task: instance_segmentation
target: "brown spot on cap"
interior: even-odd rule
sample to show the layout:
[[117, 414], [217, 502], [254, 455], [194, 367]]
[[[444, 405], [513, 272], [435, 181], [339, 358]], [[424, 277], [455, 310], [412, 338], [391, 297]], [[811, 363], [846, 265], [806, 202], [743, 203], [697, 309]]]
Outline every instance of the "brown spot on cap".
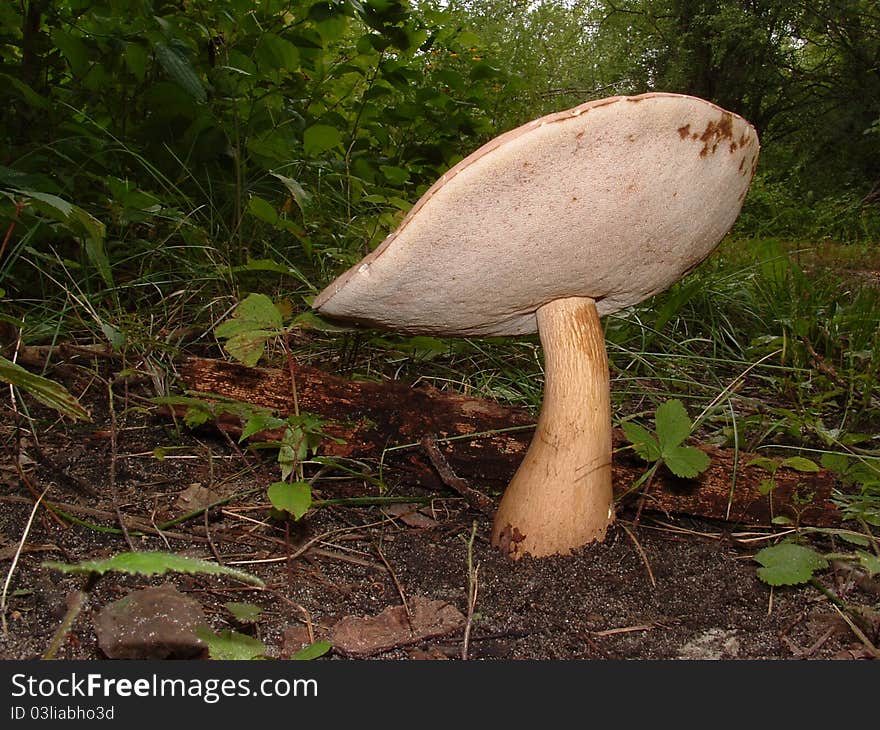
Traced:
[[722, 139], [733, 139], [732, 127], [733, 125], [733, 115], [729, 112], [724, 111], [718, 121], [709, 121], [705, 130], [699, 138], [704, 144], [699, 156], [704, 157], [715, 152]]
[[678, 132], [682, 140], [686, 139], [690, 133], [690, 123], [678, 128]]

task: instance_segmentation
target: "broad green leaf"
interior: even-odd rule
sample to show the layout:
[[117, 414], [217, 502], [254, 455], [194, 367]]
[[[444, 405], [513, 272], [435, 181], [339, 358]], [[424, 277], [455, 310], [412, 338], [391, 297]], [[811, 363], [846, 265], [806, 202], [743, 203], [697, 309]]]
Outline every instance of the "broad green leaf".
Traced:
[[225, 607], [235, 619], [241, 623], [255, 623], [260, 619], [263, 609], [259, 606], [255, 604], [243, 602], [228, 602], [224, 604]]
[[655, 414], [656, 433], [662, 450], [665, 454], [668, 448], [679, 446], [689, 435], [692, 427], [691, 421], [683, 405], [680, 400], [674, 399], [665, 402], [658, 407]]
[[324, 655], [333, 647], [328, 641], [318, 641], [301, 649], [291, 656], [291, 660], [312, 660]]
[[173, 81], [199, 103], [207, 102], [207, 93], [200, 79], [189, 60], [182, 52], [163, 43], [159, 42], [154, 47], [157, 59], [164, 70]]
[[139, 81], [143, 81], [146, 75], [147, 66], [149, 59], [147, 51], [144, 46], [136, 42], [127, 43], [125, 47], [124, 57], [127, 68], [135, 77]]
[[90, 416], [74, 396], [61, 385], [47, 378], [34, 374], [0, 355], [0, 380], [11, 384], [23, 390], [33, 396], [36, 400], [70, 418], [91, 421]]
[[248, 201], [248, 211], [257, 218], [274, 226], [278, 221], [278, 214], [275, 208], [264, 199], [256, 195], [252, 195]]
[[651, 463], [655, 462], [661, 458], [661, 453], [659, 445], [653, 435], [645, 428], [631, 421], [625, 421], [620, 425], [626, 437], [633, 446], [636, 453], [645, 461]]
[[327, 151], [339, 145], [342, 140], [341, 132], [335, 127], [323, 124], [316, 124], [306, 129], [303, 136], [303, 144], [305, 153], [310, 156], [315, 156]]
[[235, 307], [231, 318], [222, 323], [215, 328], [215, 334], [219, 337], [226, 337], [241, 332], [256, 330], [273, 330], [280, 329], [283, 325], [281, 314], [272, 301], [266, 294], [254, 293], [249, 295]]
[[239, 439], [239, 443], [261, 431], [280, 428], [286, 425], [286, 421], [270, 414], [256, 414], [249, 417], [246, 421]]
[[256, 638], [230, 630], [224, 630], [215, 635], [208, 626], [199, 626], [194, 629], [194, 634], [208, 646], [209, 653], [211, 660], [241, 660], [246, 661], [265, 658], [267, 650], [264, 644]]
[[408, 180], [410, 175], [408, 170], [394, 166], [381, 165], [380, 169], [387, 181], [392, 185], [399, 186], [404, 184]]
[[51, 31], [51, 38], [53, 43], [60, 51], [62, 55], [68, 63], [74, 76], [81, 77], [85, 75], [89, 69], [88, 49], [81, 39], [57, 27]]
[[745, 466], [755, 466], [766, 471], [772, 475], [777, 471], [779, 464], [775, 460], [765, 457], [755, 457], [746, 463]]
[[289, 41], [271, 33], [262, 33], [254, 53], [255, 59], [263, 70], [278, 70], [295, 71], [299, 66], [299, 52], [297, 47]]
[[74, 565], [51, 561], [43, 562], [44, 566], [68, 573], [87, 574], [92, 573], [103, 574], [110, 571], [149, 576], [162, 575], [169, 571], [193, 574], [208, 574], [229, 576], [241, 581], [259, 586], [265, 585], [260, 579], [246, 572], [208, 561], [164, 552], [126, 552], [117, 554], [107, 559], [82, 562]]
[[695, 477], [710, 466], [710, 458], [706, 453], [692, 446], [674, 446], [664, 451], [662, 458], [667, 467], [677, 476], [690, 479]]
[[790, 542], [786, 542], [760, 550], [754, 557], [755, 560], [763, 566], [756, 571], [760, 579], [772, 586], [795, 585], [806, 583], [812, 578], [815, 571], [826, 568], [828, 564], [827, 560], [813, 549]]
[[255, 367], [264, 353], [266, 341], [278, 333], [274, 331], [258, 330], [239, 331], [227, 338], [223, 346], [231, 356], [247, 367]]
[[777, 487], [773, 479], [764, 479], [758, 484], [757, 489], [762, 496], [767, 496]]
[[303, 482], [275, 482], [268, 487], [267, 494], [270, 501], [275, 509], [288, 513], [298, 520], [307, 512], [311, 505], [312, 499], [310, 484]]
[[784, 459], [781, 463], [780, 466], [791, 468], [797, 471], [807, 473], [820, 471], [820, 467], [812, 460], [802, 457], [795, 456]]

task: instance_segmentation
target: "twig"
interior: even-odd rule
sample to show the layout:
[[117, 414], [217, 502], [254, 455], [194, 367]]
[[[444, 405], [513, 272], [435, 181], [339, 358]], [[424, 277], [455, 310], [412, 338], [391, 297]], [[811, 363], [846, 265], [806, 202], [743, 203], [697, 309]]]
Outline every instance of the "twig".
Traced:
[[35, 516], [42, 500], [48, 490], [44, 490], [34, 504], [25, 527], [25, 529], [7, 574], [2, 593], [0, 597], [0, 621], [4, 635], [8, 637], [8, 627], [6, 619], [7, 597], [9, 587], [20, 556], [33, 522]]
[[494, 503], [490, 498], [469, 486], [466, 481], [455, 474], [437, 445], [436, 440], [430, 436], [426, 436], [420, 441], [431, 462], [444, 484], [464, 498], [471, 507], [484, 514], [491, 516], [494, 511]]
[[119, 506], [115, 505], [115, 512], [121, 532], [129, 548], [132, 552], [136, 552], [137, 550], [132, 541], [126, 525], [125, 524], [123, 515]]
[[467, 543], [468, 594], [468, 608], [461, 653], [462, 660], [467, 660], [468, 656], [469, 644], [478, 592], [479, 584], [479, 564], [474, 565], [473, 556], [473, 547], [477, 530], [477, 521], [472, 522], [472, 529], [470, 538]]
[[87, 604], [90, 591], [100, 574], [94, 572], [87, 580], [86, 585], [83, 589], [72, 592], [67, 598], [68, 608], [60, 625], [53, 636], [51, 643], [42, 656], [43, 661], [54, 659], [57, 652], [82, 610]]
[[627, 534], [633, 543], [643, 562], [646, 568], [652, 587], [656, 588], [656, 582], [647, 556], [642, 547], [636, 538], [633, 532], [622, 523], [621, 526]]
[[380, 559], [390, 575], [402, 602], [407, 618], [407, 620], [410, 624], [410, 629], [412, 630], [411, 620], [412, 618], [412, 613], [407, 600], [404, 590], [391, 566], [385, 557], [378, 543], [375, 543], [374, 547]]

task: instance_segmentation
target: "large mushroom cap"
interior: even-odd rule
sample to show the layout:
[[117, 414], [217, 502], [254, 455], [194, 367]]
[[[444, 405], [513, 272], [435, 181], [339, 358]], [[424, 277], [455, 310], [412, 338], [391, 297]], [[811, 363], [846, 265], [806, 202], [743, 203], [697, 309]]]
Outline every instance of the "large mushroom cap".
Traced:
[[757, 133], [747, 121], [704, 100], [683, 95], [654, 93], [598, 100], [538, 119], [495, 138], [452, 168], [423, 195], [398, 228], [377, 249], [329, 285], [313, 302], [321, 314], [362, 324], [408, 332], [451, 336], [527, 334], [537, 332], [536, 310], [546, 303], [569, 296], [595, 299], [599, 315], [609, 314], [661, 292], [703, 260], [723, 238], [737, 218], [756, 165], [759, 147]]

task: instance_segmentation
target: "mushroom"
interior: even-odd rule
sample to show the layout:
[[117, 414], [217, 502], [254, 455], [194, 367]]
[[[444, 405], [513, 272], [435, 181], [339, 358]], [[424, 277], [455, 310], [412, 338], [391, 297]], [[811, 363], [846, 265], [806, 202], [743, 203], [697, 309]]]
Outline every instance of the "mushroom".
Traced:
[[756, 166], [760, 142], [749, 122], [702, 99], [666, 92], [597, 100], [537, 119], [495, 138], [454, 166], [428, 189], [384, 243], [321, 291], [312, 305], [321, 315], [362, 325], [416, 334], [468, 337], [539, 334], [545, 357], [545, 392], [536, 431], [524, 459], [505, 492], [494, 520], [492, 542], [513, 558], [562, 554], [603, 538], [614, 517], [611, 469], [612, 445], [609, 372], [600, 317], [629, 307], [666, 289], [697, 266], [722, 240], [738, 216]]

